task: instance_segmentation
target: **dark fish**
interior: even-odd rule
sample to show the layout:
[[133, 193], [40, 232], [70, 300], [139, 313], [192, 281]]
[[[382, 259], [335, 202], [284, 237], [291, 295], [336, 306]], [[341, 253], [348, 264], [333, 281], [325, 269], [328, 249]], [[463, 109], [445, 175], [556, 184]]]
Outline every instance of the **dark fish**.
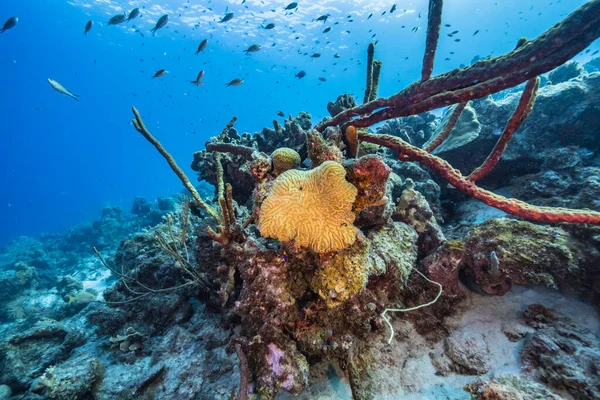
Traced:
[[232, 19], [234, 15], [234, 13], [232, 12], [228, 13], [218, 22], [220, 23], [224, 23]]
[[478, 34], [479, 32], [479, 30], [476, 30], [473, 34], [472, 36], [474, 36]]
[[252, 44], [248, 49], [244, 50], [246, 54], [253, 52], [258, 52], [260, 49], [260, 45], [256, 44]]
[[300, 79], [306, 76], [306, 72], [305, 71], [301, 71], [299, 72], [294, 76], [297, 77], [299, 79]]
[[459, 32], [460, 31], [456, 30], [452, 32], [451, 31], [451, 35], [453, 35]]
[[129, 21], [133, 19], [134, 19], [139, 16], [140, 12], [139, 8], [134, 8], [129, 14], [129, 15], [126, 21], [128, 22]]
[[329, 14], [324, 14], [326, 15], [322, 15], [315, 20], [318, 21], [323, 21], [325, 23], [328, 18], [331, 15]]
[[208, 39], [204, 39], [199, 45], [197, 50], [195, 54], [196, 55], [197, 55], [201, 52], [206, 48], [208, 43]]
[[84, 35], [88, 35], [86, 34], [92, 29], [93, 25], [93, 22], [94, 21], [90, 20], [86, 23], [84, 31]]
[[310, 57], [313, 58], [318, 58], [322, 55], [319, 53], [315, 53]]
[[599, 53], [600, 51], [598, 50], [595, 51], [590, 55], [593, 56]]
[[462, 40], [458, 38], [453, 41], [457, 42], [460, 42]]
[[331, 31], [331, 27], [327, 27], [324, 31], [323, 29], [323, 33], [327, 33], [327, 32]]
[[165, 69], [161, 69], [157, 71], [156, 72], [152, 77], [153, 79], [156, 78], [161, 77], [167, 73], [168, 71]]
[[371, 18], [373, 15], [373, 13], [370, 13], [367, 19], [367, 20]]
[[157, 22], [155, 26], [151, 31], [154, 34], [152, 35], [156, 35], [156, 31], [161, 28], [165, 26], [168, 22], [168, 15], [166, 14], [162, 16], [161, 16]]
[[289, 3], [284, 9], [285, 10], [292, 10], [298, 7], [298, 3], [296, 2], [291, 2], [293, 3]]
[[268, 24], [263, 27], [264, 29], [268, 29], [269, 30], [274, 28], [275, 26], [275, 24], [274, 23], [270, 23]]
[[383, 11], [383, 14], [382, 12], [381, 16], [385, 15], [387, 11]]
[[283, 112], [282, 111], [278, 111], [277, 114], [279, 116], [284, 117], [285, 116]]
[[395, 4], [394, 3], [389, 12], [390, 14], [394, 12], [396, 9], [397, 5]]
[[237, 86], [241, 85], [244, 81], [244, 80], [240, 78], [235, 78], [237, 79], [234, 79], [227, 84], [226, 85], [227, 87], [232, 86]]
[[449, 24], [445, 24], [445, 27], [451, 27], [451, 25]]
[[334, 56], [334, 58], [339, 58], [342, 56], [338, 53], [337, 52]]
[[204, 83], [201, 81], [204, 75], [204, 70], [201, 70], [197, 76], [196, 80], [190, 81], [193, 84], [197, 86], [200, 86]]
[[119, 14], [114, 16], [109, 20], [108, 25], [117, 25], [123, 23], [125, 20], [125, 14]]
[[3, 32], [12, 28], [16, 26], [18, 22], [18, 17], [10, 17], [5, 23], [0, 31], [0, 33], [4, 33]]
[[325, 82], [326, 80], [326, 78], [321, 77], [317, 78], [320, 80], [318, 81]]

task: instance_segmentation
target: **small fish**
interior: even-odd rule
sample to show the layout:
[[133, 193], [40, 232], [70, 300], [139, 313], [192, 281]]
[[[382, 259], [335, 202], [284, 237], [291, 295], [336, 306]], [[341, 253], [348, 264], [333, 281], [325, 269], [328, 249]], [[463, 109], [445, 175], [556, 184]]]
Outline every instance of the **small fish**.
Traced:
[[193, 84], [197, 86], [200, 86], [204, 83], [201, 81], [204, 75], [204, 70], [201, 70], [198, 74], [196, 80], [192, 81], [189, 81]]
[[238, 86], [245, 82], [244, 81], [244, 80], [240, 78], [235, 78], [227, 84], [226, 83], [226, 87], [233, 86]]
[[2, 33], [7, 30], [11, 29], [17, 25], [18, 21], [18, 17], [10, 17], [5, 23], [0, 31], [0, 33]]
[[595, 51], [590, 55], [593, 56], [599, 53], [600, 51], [600, 50], [597, 50]]
[[306, 76], [306, 72], [305, 71], [301, 71], [299, 72], [294, 76], [297, 77], [299, 79], [300, 79]]
[[328, 18], [331, 15], [329, 14], [324, 14], [326, 15], [322, 15], [315, 20], [318, 21], [323, 21], [325, 23]]
[[231, 20], [234, 16], [234, 13], [232, 12], [228, 13], [218, 22], [220, 23], [224, 23]]
[[80, 100], [77, 98], [81, 96], [73, 94], [58, 82], [52, 79], [48, 78], [48, 82], [53, 89], [60, 93], [70, 97], [78, 101]]
[[108, 25], [116, 25], [120, 24], [124, 22], [126, 18], [125, 19], [125, 14], [119, 14], [114, 16], [109, 20]]
[[68, 299], [69, 297], [68, 305], [69, 305], [73, 304], [77, 306], [81, 305], [85, 305], [92, 302], [96, 300], [96, 296], [94, 294], [87, 292], [80, 292], [73, 296], [69, 296]]
[[135, 19], [138, 15], [139, 17], [140, 12], [139, 8], [134, 8], [129, 14], [128, 19], [127, 17], [126, 22], [128, 22], [133, 19]]
[[394, 4], [393, 5], [390, 10], [389, 12], [390, 14], [394, 12], [396, 10], [397, 6], [398, 5]]
[[457, 42], [460, 42], [462, 40], [458, 38], [453, 41]]
[[474, 36], [478, 34], [479, 32], [479, 30], [476, 30], [473, 34], [472, 36]]
[[88, 35], [86, 34], [92, 29], [93, 25], [93, 22], [94, 21], [90, 20], [86, 23], [84, 31], [84, 35]]
[[313, 58], [320, 58], [321, 54], [319, 53], [315, 53], [310, 57]]
[[293, 3], [289, 3], [284, 9], [285, 10], [292, 10], [298, 7], [298, 3], [296, 2], [291, 2]]
[[445, 27], [451, 27], [451, 25], [449, 24], [445, 24]]
[[284, 117], [285, 115], [282, 111], [278, 111], [277, 114], [279, 116]]
[[373, 12], [372, 14], [371, 12], [367, 18], [368, 21], [373, 15]]
[[196, 55], [197, 55], [201, 52], [206, 48], [208, 43], [208, 39], [204, 39], [199, 45], [197, 50], [195, 54]]
[[275, 26], [275, 24], [274, 23], [270, 23], [266, 25], [262, 28], [269, 30], [274, 28]]
[[334, 56], [334, 58], [339, 58], [342, 56], [338, 53], [337, 52]]
[[159, 69], [159, 70], [155, 72], [156, 73], [152, 76], [153, 80], [154, 78], [158, 78], [164, 76], [164, 75], [169, 72], [165, 69]]
[[331, 27], [327, 27], [327, 28], [323, 30], [323, 33], [329, 33], [327, 32], [331, 31]]
[[254, 44], [249, 47], [247, 48], [249, 49], [244, 50], [246, 54], [253, 52], [258, 52], [260, 49], [260, 45], [256, 44]]
[[327, 79], [323, 77], [319, 77], [318, 80], [322, 82], [325, 82], [326, 80]]
[[452, 35], [456, 34], [460, 31], [456, 30], [452, 32], [451, 31], [451, 35]]
[[157, 30], [162, 28], [167, 24], [169, 19], [167, 14], [166, 14], [162, 16], [161, 16], [157, 22], [154, 28], [151, 29], [151, 31], [155, 37]]

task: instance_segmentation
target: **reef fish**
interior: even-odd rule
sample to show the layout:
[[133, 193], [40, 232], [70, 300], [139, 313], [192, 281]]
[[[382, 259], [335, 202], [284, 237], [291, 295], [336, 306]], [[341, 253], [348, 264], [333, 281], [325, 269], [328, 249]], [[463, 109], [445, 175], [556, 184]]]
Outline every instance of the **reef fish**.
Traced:
[[296, 2], [291, 2], [293, 3], [289, 3], [284, 9], [285, 10], [292, 10], [298, 7], [298, 3]]
[[269, 30], [274, 28], [275, 26], [275, 24], [274, 23], [270, 23], [266, 25], [262, 28]]
[[201, 81], [204, 75], [204, 70], [201, 70], [198, 74], [196, 80], [190, 81], [193, 84], [197, 86], [200, 86], [204, 83]]
[[80, 96], [73, 94], [62, 85], [58, 82], [52, 79], [48, 78], [48, 82], [53, 89], [60, 93], [70, 97], [78, 101], [79, 101], [78, 97]]
[[119, 14], [114, 16], [108, 21], [108, 25], [116, 25], [120, 24], [124, 22], [126, 18], [125, 19], [125, 14]]
[[96, 295], [93, 294], [88, 292], [80, 292], [73, 296], [69, 296], [69, 299], [68, 303], [69, 305], [73, 304], [77, 306], [82, 305], [84, 305], [92, 302], [96, 300]]
[[196, 55], [197, 55], [201, 52], [206, 48], [208, 43], [208, 39], [204, 39], [199, 45], [197, 50], [195, 54]]
[[16, 26], [18, 22], [18, 17], [10, 17], [5, 23], [0, 31], [0, 33], [4, 33], [3, 32], [12, 28]]
[[84, 31], [84, 35], [88, 35], [86, 34], [92, 29], [93, 25], [93, 21], [91, 20], [86, 23]]
[[318, 21], [323, 21], [325, 23], [328, 18], [331, 15], [329, 14], [324, 14], [326, 15], [322, 15], [315, 20]]
[[169, 72], [165, 69], [159, 69], [152, 77], [153, 79], [156, 78], [164, 76], [164, 75]]
[[224, 23], [231, 20], [234, 16], [234, 13], [232, 12], [228, 13], [218, 22], [220, 23]]
[[226, 84], [226, 87], [233, 86], [237, 86], [241, 85], [244, 81], [244, 80], [240, 78], [236, 78]]
[[244, 50], [246, 54], [253, 52], [258, 52], [260, 49], [260, 45], [256, 44], [253, 44], [245, 50]]
[[285, 115], [282, 111], [278, 111], [277, 114], [279, 116], [284, 117]]
[[157, 22], [154, 28], [150, 29], [154, 36], [155, 35], [157, 30], [165, 26], [168, 22], [168, 15], [166, 14], [162, 16], [161, 16]]
[[301, 71], [299, 72], [294, 76], [297, 77], [299, 79], [300, 79], [306, 76], [306, 72], [305, 71]]
[[139, 8], [134, 8], [129, 14], [128, 18], [126, 20], [127, 22], [133, 19], [134, 19], [140, 15], [140, 11]]

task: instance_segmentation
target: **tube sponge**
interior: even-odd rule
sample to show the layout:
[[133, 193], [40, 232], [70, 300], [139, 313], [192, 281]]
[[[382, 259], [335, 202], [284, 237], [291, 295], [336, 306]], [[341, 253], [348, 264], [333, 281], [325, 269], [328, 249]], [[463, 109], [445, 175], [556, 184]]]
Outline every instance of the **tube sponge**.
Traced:
[[275, 238], [283, 242], [294, 241], [296, 245], [306, 247], [318, 253], [341, 250], [352, 245], [356, 241], [357, 229], [353, 224], [355, 217], [352, 207], [357, 195], [357, 189], [345, 180], [346, 171], [342, 165], [333, 161], [326, 161], [318, 167], [309, 171], [291, 170], [282, 173], [275, 181], [260, 210], [259, 227], [261, 236]]

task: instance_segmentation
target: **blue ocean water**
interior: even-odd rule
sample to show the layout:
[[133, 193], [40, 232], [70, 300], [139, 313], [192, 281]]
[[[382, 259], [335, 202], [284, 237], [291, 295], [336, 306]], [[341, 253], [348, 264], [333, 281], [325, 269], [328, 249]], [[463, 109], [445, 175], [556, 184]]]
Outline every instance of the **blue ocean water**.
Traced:
[[[139, 108], [149, 129], [174, 156], [193, 181], [196, 174], [189, 169], [193, 152], [201, 149], [210, 136], [217, 135], [233, 115], [239, 117], [236, 126], [240, 132], [257, 132], [278, 118], [277, 111], [295, 115], [304, 110], [312, 114], [314, 123], [327, 115], [326, 104], [347, 91], [362, 99], [367, 43], [377, 41], [376, 58], [383, 61], [380, 95], [389, 96], [419, 78], [426, 26], [427, 1], [397, 1], [397, 10], [389, 14], [394, 1], [341, 1], [299, 2], [296, 10], [284, 11], [288, 1], [218, 1], [4, 0], [0, 9], [0, 24], [13, 15], [19, 18], [17, 26], [0, 34], [0, 78], [3, 82], [0, 115], [0, 247], [16, 237], [55, 231], [97, 217], [105, 204], [121, 205], [127, 211], [135, 196], [155, 197], [180, 192], [181, 185], [161, 157], [131, 126], [131, 105]], [[498, 55], [512, 50], [520, 37], [535, 38], [586, 1], [570, 0], [543, 2], [536, 0], [461, 0], [444, 8], [444, 25], [436, 59], [434, 75], [471, 63], [474, 56]], [[136, 8], [142, 9], [140, 18], [115, 26], [108, 26], [109, 17]], [[58, 93], [47, 84], [51, 77], [82, 98], [79, 102]], [[162, 14], [169, 14], [169, 23], [153, 37], [150, 30]], [[208, 47], [198, 56], [193, 55], [202, 39], [209, 39]], [[190, 83], [204, 69], [204, 86], [196, 87]], [[259, 44], [262, 50], [247, 55], [242, 51], [252, 44]], [[226, 88], [225, 84], [235, 78], [245, 79], [241, 86]], [[170, 72], [157, 80], [151, 78], [159, 68]], [[217, 23], [229, 11], [235, 16], [224, 24]], [[95, 21], [88, 35], [83, 34], [87, 20]], [[331, 14], [325, 23], [314, 20], [322, 14]], [[271, 30], [260, 28], [271, 21], [277, 26]], [[303, 79], [294, 77], [300, 70], [307, 73]]]

